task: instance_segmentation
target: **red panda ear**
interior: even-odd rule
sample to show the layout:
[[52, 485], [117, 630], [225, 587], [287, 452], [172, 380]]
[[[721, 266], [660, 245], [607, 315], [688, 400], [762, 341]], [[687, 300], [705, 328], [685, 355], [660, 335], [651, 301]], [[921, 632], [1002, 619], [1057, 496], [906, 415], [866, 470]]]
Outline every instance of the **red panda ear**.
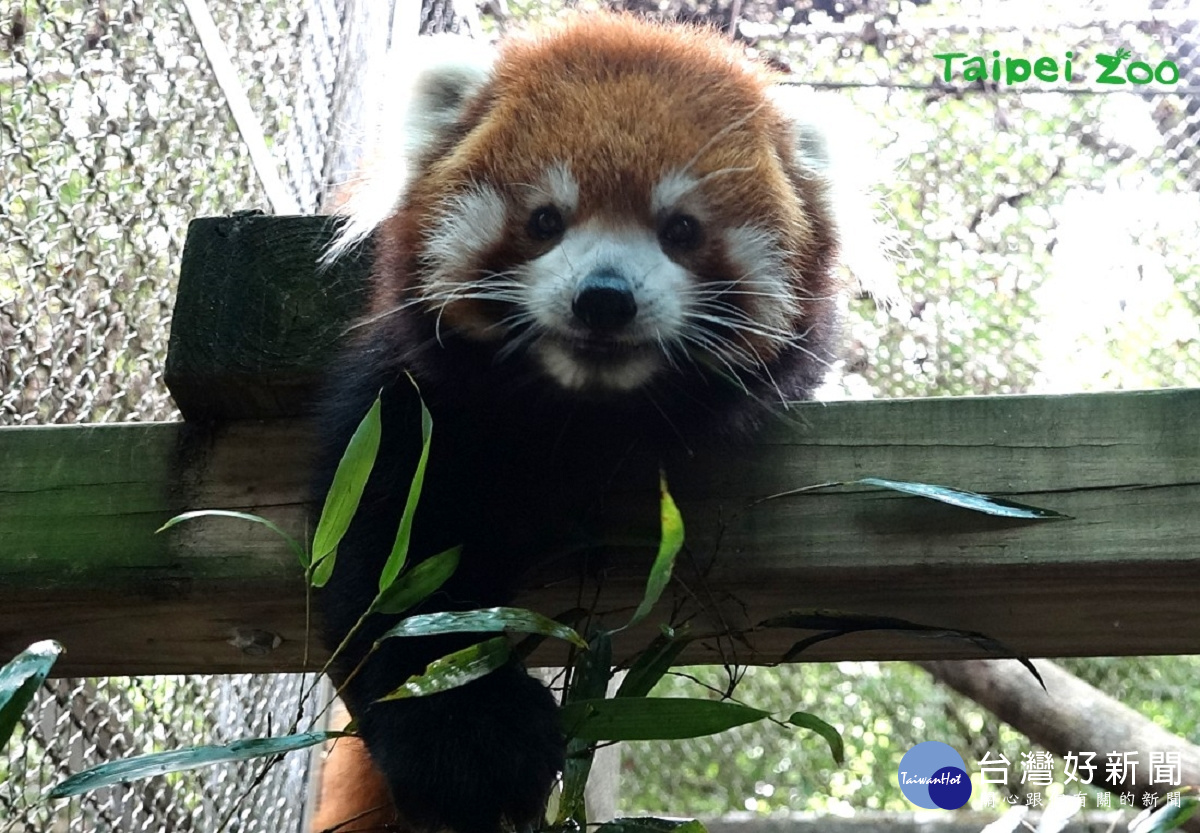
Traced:
[[882, 307], [891, 307], [903, 299], [888, 251], [896, 244], [894, 229], [876, 219], [879, 195], [889, 190], [883, 182], [891, 173], [879, 161], [879, 155], [870, 150], [867, 136], [871, 126], [845, 99], [833, 94], [813, 92], [788, 85], [777, 85], [769, 89], [770, 98], [791, 129], [792, 151], [803, 174], [821, 180], [825, 185], [839, 241], [839, 260], [862, 290], [869, 292]]
[[833, 114], [823, 109], [824, 102], [815, 95], [793, 86], [780, 84], [768, 88], [770, 98], [791, 129], [792, 148], [796, 156], [796, 163], [808, 172], [823, 177], [830, 174], [832, 165], [829, 136], [834, 127], [832, 120]]
[[401, 55], [381, 89], [377, 120], [363, 147], [358, 175], [351, 186], [339, 212], [349, 217], [323, 256], [323, 262], [329, 263], [370, 235], [376, 227], [397, 210], [415, 171], [428, 162], [429, 154], [444, 140], [475, 95], [490, 80], [495, 55], [487, 44], [461, 36], [442, 35], [414, 39], [401, 47]]
[[432, 149], [441, 144], [476, 94], [491, 79], [495, 55], [487, 45], [479, 41], [457, 36], [437, 36], [418, 40], [409, 60], [403, 62], [408, 75], [403, 80], [409, 88], [403, 116], [403, 132], [405, 140], [405, 155], [410, 166], [418, 166]]

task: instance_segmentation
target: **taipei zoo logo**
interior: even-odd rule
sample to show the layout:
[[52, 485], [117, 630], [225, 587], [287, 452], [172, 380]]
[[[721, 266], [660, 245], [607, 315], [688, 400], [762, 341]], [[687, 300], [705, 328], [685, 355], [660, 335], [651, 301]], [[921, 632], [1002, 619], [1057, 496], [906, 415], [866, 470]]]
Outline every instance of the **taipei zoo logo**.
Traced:
[[966, 771], [964, 759], [950, 745], [935, 741], [927, 741], [914, 746], [902, 758], [899, 769], [898, 782], [905, 798], [911, 803], [921, 808], [930, 809], [956, 810], [964, 806], [970, 797], [972, 790], [971, 780]]
[[[987, 56], [971, 56], [964, 52], [940, 53], [932, 56], [941, 62], [943, 81], [950, 82], [957, 76], [966, 82], [987, 81], [1008, 85], [1019, 84], [1034, 79], [1047, 83], [1076, 81], [1073, 63], [1079, 56], [1068, 50], [1061, 59], [1054, 57], [1021, 58], [1003, 57], [998, 50], [992, 50], [990, 61]], [[1180, 72], [1175, 62], [1166, 59], [1153, 65], [1144, 60], [1135, 59], [1130, 50], [1121, 47], [1112, 54], [1102, 53], [1093, 56], [1098, 72], [1091, 79], [1097, 84], [1119, 86], [1129, 84], [1140, 86], [1154, 82], [1169, 86], [1180, 82]]]

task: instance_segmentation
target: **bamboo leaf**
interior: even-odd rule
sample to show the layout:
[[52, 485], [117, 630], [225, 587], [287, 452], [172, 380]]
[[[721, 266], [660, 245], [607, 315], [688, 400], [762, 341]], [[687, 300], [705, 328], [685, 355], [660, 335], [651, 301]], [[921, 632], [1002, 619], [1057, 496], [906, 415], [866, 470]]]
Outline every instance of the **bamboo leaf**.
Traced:
[[943, 486], [869, 477], [853, 481], [849, 485], [858, 484], [879, 487], [926, 498], [962, 508], [998, 517], [1031, 520], [1062, 520], [1071, 518], [1056, 511], [1032, 506], [1001, 498]]
[[569, 737], [592, 742], [683, 739], [716, 734], [736, 726], [764, 719], [770, 716], [767, 712], [729, 701], [682, 698], [616, 698], [585, 700], [569, 703], [561, 709], [562, 726]]
[[[523, 662], [544, 642], [547, 637], [541, 634], [533, 634], [524, 638], [513, 647], [513, 656]], [[583, 608], [573, 608], [551, 617], [558, 623], [571, 627], [585, 620], [589, 616], [589, 611]]]
[[378, 700], [380, 702], [426, 696], [461, 686], [494, 671], [504, 665], [509, 659], [511, 650], [507, 638], [496, 637], [449, 654], [429, 664], [424, 673], [410, 677], [404, 684]]
[[508, 607], [494, 607], [461, 612], [440, 612], [410, 616], [383, 634], [379, 640], [395, 637], [424, 636], [451, 633], [507, 632], [536, 634], [558, 638], [571, 642], [581, 648], [586, 649], [588, 643], [571, 628], [554, 620], [528, 610]]
[[441, 587], [453, 574], [457, 568], [462, 547], [454, 547], [420, 562], [404, 573], [384, 591], [378, 594], [370, 609], [371, 613], [401, 614], [409, 610]]
[[668, 489], [665, 474], [660, 472], [660, 544], [647, 583], [643, 598], [629, 622], [617, 631], [627, 629], [644, 619], [658, 601], [670, 580], [676, 558], [682, 548], [684, 541], [684, 527], [681, 515]]
[[[595, 747], [584, 738], [568, 737], [566, 757], [556, 821], [560, 827], [572, 823], [582, 829], [587, 823], [585, 792], [595, 753]], [[604, 630], [592, 635], [589, 650], [578, 655], [573, 665], [566, 699], [567, 703], [601, 701], [605, 698], [612, 675], [612, 635]]]
[[1160, 808], [1145, 811], [1131, 822], [1129, 828], [1130, 833], [1163, 833], [1181, 828], [1183, 824], [1193, 817], [1200, 806], [1200, 800], [1193, 796], [1184, 796], [1178, 805], [1170, 804]]
[[677, 635], [672, 632], [663, 632], [648, 647], [641, 652], [629, 669], [624, 680], [617, 692], [616, 697], [646, 697], [653, 688], [670, 669], [680, 654], [691, 641], [690, 637]]
[[687, 820], [665, 819], [650, 817], [640, 818], [617, 818], [600, 825], [595, 833], [708, 833], [705, 827], [699, 820]]
[[780, 661], [791, 662], [804, 651], [816, 644], [854, 632], [878, 630], [905, 632], [924, 638], [950, 639], [966, 641], [993, 655], [1012, 658], [1020, 662], [1045, 689], [1042, 677], [1030, 660], [999, 641], [980, 632], [922, 624], [894, 617], [817, 610], [813, 611], [796, 610], [765, 620], [757, 626], [763, 628], [790, 628], [822, 631], [817, 634], [794, 643]]
[[830, 748], [831, 754], [835, 761], [840, 766], [844, 764], [844, 745], [839, 733], [833, 726], [812, 714], [803, 712], [795, 712], [786, 720], [788, 724], [815, 732], [825, 739]]
[[53, 788], [48, 795], [50, 799], [69, 797], [99, 788], [137, 779], [184, 771], [220, 763], [243, 761], [256, 758], [276, 755], [317, 745], [328, 739], [343, 736], [342, 732], [316, 731], [301, 734], [267, 738], [243, 739], [224, 746], [200, 746], [140, 756], [103, 764], [71, 776]]
[[315, 588], [320, 588], [326, 585], [332, 574], [335, 564], [338, 551], [336, 547], [326, 555], [317, 561], [313, 566], [310, 581], [310, 585]]
[[947, 504], [993, 516], [1025, 520], [1070, 520], [1070, 516], [1051, 510], [1025, 504], [1003, 498], [937, 485], [872, 477], [848, 481], [827, 482], [801, 487], [770, 495], [755, 501], [754, 505], [781, 498], [839, 487], [862, 485], [888, 489], [941, 502]]
[[430, 450], [432, 429], [432, 418], [423, 400], [419, 400], [421, 412], [422, 449], [417, 466], [410, 484], [405, 506], [391, 552], [380, 575], [379, 588], [381, 592], [387, 590], [397, 578], [406, 562], [411, 539], [412, 524], [422, 489]]
[[378, 396], [356, 429], [339, 463], [323, 507], [314, 535], [312, 557], [314, 561], [323, 558], [339, 544], [356, 512], [376, 459], [381, 437], [381, 401]]
[[0, 751], [5, 747], [22, 715], [63, 650], [60, 644], [52, 640], [44, 640], [30, 645], [0, 669]]
[[275, 523], [259, 515], [231, 510], [206, 509], [190, 511], [174, 516], [155, 531], [156, 535], [183, 522], [203, 517], [220, 517], [231, 518], [259, 524], [267, 528], [282, 538], [297, 557], [302, 567], [307, 567], [309, 562], [304, 548], [291, 536]]

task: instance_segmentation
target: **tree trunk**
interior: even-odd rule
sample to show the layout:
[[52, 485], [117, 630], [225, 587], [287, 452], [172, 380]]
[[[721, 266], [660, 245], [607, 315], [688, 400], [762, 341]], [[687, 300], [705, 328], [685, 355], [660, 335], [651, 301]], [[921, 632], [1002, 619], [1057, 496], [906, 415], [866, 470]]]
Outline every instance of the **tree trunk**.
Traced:
[[[970, 698], [1058, 757], [1070, 752], [1096, 752], [1094, 784], [1117, 794], [1133, 792], [1140, 798], [1147, 791], [1161, 796], [1180, 788], [1170, 784], [1152, 783], [1151, 753], [1179, 753], [1180, 777], [1175, 783], [1200, 784], [1200, 748], [1158, 726], [1134, 710], [1103, 693], [1049, 661], [1040, 659], [1035, 663], [1045, 682], [1045, 690], [1016, 660], [969, 660], [965, 661], [930, 661], [917, 663], [939, 681]], [[1109, 752], [1136, 753], [1131, 759], [1137, 761], [1132, 778], [1116, 784], [1106, 765]], [[1200, 819], [1194, 819], [1181, 829], [1200, 832]], [[1013, 761], [1010, 773], [1020, 771], [1020, 761]]]

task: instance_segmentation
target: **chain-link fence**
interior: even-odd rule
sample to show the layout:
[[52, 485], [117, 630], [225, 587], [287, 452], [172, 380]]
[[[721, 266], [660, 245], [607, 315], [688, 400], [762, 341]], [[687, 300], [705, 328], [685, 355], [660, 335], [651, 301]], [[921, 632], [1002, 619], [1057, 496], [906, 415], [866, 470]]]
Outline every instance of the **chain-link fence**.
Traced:
[[0, 757], [0, 830], [42, 833], [55, 831], [189, 833], [222, 829], [247, 833], [277, 833], [302, 830], [310, 760], [302, 755], [204, 769], [99, 789], [75, 799], [51, 803], [43, 801], [44, 793], [67, 775], [100, 761], [203, 743], [223, 744], [248, 737], [261, 737], [286, 731], [299, 716], [314, 716], [320, 697], [304, 696], [314, 682], [313, 675], [148, 677], [123, 680], [59, 680], [42, 687], [30, 709], [31, 718], [19, 726], [6, 757]]
[[[331, 0], [256, 3], [28, 2], [0, 3], [0, 425], [172, 419], [177, 414], [161, 381], [171, 310], [186, 226], [192, 217], [271, 205], [246, 130], [232, 115], [229, 96], [243, 95], [263, 137], [263, 150], [296, 209], [313, 212], [320, 199], [341, 8]], [[129, 754], [284, 732], [296, 717], [305, 677], [280, 675], [55, 681], [46, 685], [0, 759], [0, 831], [93, 833], [103, 831], [228, 831], [301, 832], [310, 758], [295, 754], [272, 766], [249, 802], [241, 797], [263, 764], [219, 767], [97, 791], [80, 798], [47, 805], [43, 793], [72, 771]], [[235, 69], [236, 90], [217, 70], [223, 60]], [[219, 44], [200, 36], [215, 31]]]
[[[1082, 390], [1196, 384], [1200, 376], [1200, 273], [1194, 259], [1200, 232], [1200, 11], [1184, 0], [962, 0], [719, 1], [693, 4], [663, 0], [626, 6], [717, 24], [824, 93], [847, 97], [866, 115], [857, 128], [870, 148], [905, 300], [887, 312], [865, 297], [850, 304], [846, 360], [833, 391], [851, 397]], [[168, 323], [186, 223], [192, 217], [252, 207], [313, 212], [342, 174], [330, 155], [350, 0], [174, 0], [0, 0], [0, 425], [172, 419], [177, 415], [161, 382]], [[32, 803], [45, 784], [67, 771], [123, 752], [263, 733], [265, 712], [275, 729], [290, 723], [299, 682], [290, 678], [158, 678], [132, 681], [62, 681], [50, 685], [0, 764], [0, 830], [215, 830], [222, 810], [233, 808], [248, 771], [222, 770], [122, 788], [55, 812]], [[667, 809], [797, 808], [825, 786], [755, 777], [744, 783], [711, 762], [749, 760], [772, 754], [765, 740], [733, 734], [687, 747], [646, 747], [631, 763], [626, 786], [648, 785], [634, 807], [687, 791], [686, 772], [714, 787], [712, 806]], [[227, 830], [298, 830], [304, 759], [273, 769], [249, 816], [238, 816]], [[425, 4], [424, 29], [458, 28], [456, 11], [473, 31], [494, 31], [546, 4], [489, 3], [480, 22], [463, 3]], [[1128, 50], [1120, 75], [1135, 61], [1178, 70], [1173, 83], [1103, 85], [1096, 57]], [[851, 697], [890, 687], [923, 697], [884, 665], [851, 667]], [[765, 702], [797, 703], [796, 693], [829, 687], [800, 670], [764, 679]], [[1059, 79], [1004, 80], [1004, 58], [1055, 61]], [[904, 714], [864, 709], [863, 721], [927, 720], [946, 707], [927, 698]], [[967, 78], [968, 57], [980, 58], [988, 79]], [[797, 771], [785, 752], [763, 771]], [[887, 727], [859, 726], [868, 743]], [[999, 52], [1001, 80], [989, 77]], [[874, 771], [844, 776], [869, 782]], [[1075, 76], [1064, 78], [1070, 52]]]

